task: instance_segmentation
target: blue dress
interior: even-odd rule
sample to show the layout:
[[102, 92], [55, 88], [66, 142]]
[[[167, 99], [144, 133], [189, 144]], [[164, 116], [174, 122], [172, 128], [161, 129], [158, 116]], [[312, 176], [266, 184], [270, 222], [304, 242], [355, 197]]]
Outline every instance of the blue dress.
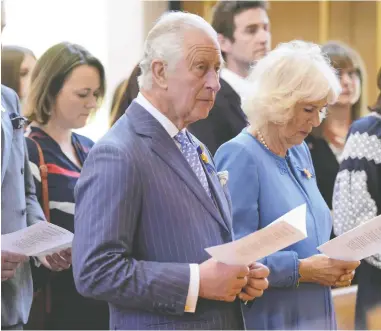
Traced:
[[[331, 216], [328, 208], [317, 187], [313, 166], [309, 150], [305, 143], [293, 147], [289, 149], [285, 158], [280, 157], [268, 150], [253, 136], [244, 129], [238, 136], [221, 146], [214, 157], [218, 171], [228, 170], [229, 174], [228, 186], [231, 196], [233, 208], [233, 220], [234, 238], [238, 239], [266, 226], [290, 210], [306, 202], [307, 208], [307, 228], [308, 238], [301, 241], [265, 258], [261, 262], [269, 267], [270, 271], [269, 281], [270, 285], [261, 298], [255, 299], [251, 307], [242, 305], [245, 322], [247, 329], [336, 329], [336, 324], [334, 310], [330, 288], [312, 283], [302, 283], [298, 286], [298, 274], [299, 260], [319, 253], [316, 247], [329, 240], [332, 226]], [[312, 174], [312, 178], [308, 178], [304, 170], [305, 168]]]

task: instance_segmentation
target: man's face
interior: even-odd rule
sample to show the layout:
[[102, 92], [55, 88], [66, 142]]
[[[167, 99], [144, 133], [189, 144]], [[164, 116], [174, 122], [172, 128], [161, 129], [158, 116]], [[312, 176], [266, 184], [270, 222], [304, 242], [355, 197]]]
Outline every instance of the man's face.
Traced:
[[219, 45], [204, 32], [199, 30], [192, 29], [186, 32], [184, 38], [184, 48], [183, 55], [177, 64], [174, 70], [168, 73], [167, 84], [167, 95], [172, 114], [175, 118], [181, 119], [185, 126], [202, 119], [206, 118], [215, 101], [215, 95], [220, 88], [219, 79], [219, 71], [221, 66], [222, 58]]
[[264, 57], [270, 51], [271, 37], [268, 14], [263, 8], [251, 8], [253, 9], [248, 9], [234, 16], [235, 28], [232, 41], [225, 37], [221, 45], [222, 50], [227, 54], [227, 65], [229, 68], [229, 62], [234, 61], [239, 66], [249, 66]]

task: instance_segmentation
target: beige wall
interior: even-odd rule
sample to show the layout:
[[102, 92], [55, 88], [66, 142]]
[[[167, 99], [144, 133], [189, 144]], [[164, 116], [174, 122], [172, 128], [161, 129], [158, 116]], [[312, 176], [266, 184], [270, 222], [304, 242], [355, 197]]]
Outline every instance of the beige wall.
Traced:
[[[364, 62], [367, 74], [368, 104], [374, 103], [378, 94], [376, 83], [377, 69], [381, 67], [381, 1], [284, 1], [270, 1], [270, 8], [269, 15], [271, 20], [272, 38], [272, 46], [274, 47], [280, 42], [286, 42], [295, 39], [300, 39], [320, 43], [330, 40], [341, 40], [358, 51]], [[210, 18], [212, 5], [217, 1], [183, 1], [183, 9]]]

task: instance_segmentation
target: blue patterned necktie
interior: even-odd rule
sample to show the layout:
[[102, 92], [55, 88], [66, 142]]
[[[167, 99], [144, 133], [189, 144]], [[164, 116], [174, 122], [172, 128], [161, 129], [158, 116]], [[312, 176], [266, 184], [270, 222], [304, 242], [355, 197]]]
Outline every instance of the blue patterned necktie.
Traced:
[[191, 142], [186, 133], [181, 131], [173, 138], [179, 142], [181, 147], [181, 151], [189, 164], [201, 183], [208, 195], [212, 198], [211, 194], [206, 175], [202, 166], [197, 149]]

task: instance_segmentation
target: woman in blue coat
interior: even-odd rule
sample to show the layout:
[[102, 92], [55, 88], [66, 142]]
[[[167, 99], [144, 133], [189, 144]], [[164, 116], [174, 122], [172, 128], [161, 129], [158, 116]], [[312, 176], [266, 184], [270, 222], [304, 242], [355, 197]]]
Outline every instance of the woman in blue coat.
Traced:
[[226, 169], [229, 173], [228, 185], [232, 199], [234, 236], [237, 239], [265, 227], [290, 210], [302, 204], [307, 204], [307, 213], [306, 218], [308, 238], [301, 241], [261, 260], [270, 269], [269, 288], [261, 298], [255, 300], [253, 304], [243, 305], [243, 311], [247, 329], [336, 329], [336, 324], [330, 286], [349, 286], [359, 262], [347, 262], [331, 259], [319, 253], [316, 247], [329, 240], [332, 227], [331, 214], [318, 189], [310, 153], [304, 140], [314, 127], [318, 126], [325, 115], [326, 105], [334, 103], [340, 93], [340, 84], [332, 67], [317, 45], [300, 41], [294, 41], [279, 46], [257, 63], [249, 77], [253, 85], [252, 97], [247, 100], [244, 106], [250, 125], [235, 138], [221, 146], [215, 157], [219, 172]]

